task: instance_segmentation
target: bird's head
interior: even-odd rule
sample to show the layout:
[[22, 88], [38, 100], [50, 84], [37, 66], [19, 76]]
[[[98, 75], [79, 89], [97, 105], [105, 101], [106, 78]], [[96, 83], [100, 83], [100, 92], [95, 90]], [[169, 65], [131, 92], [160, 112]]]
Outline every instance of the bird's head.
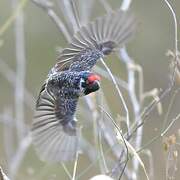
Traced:
[[81, 75], [80, 84], [79, 84], [81, 92], [82, 92], [82, 95], [86, 95], [96, 91], [99, 90], [100, 86], [99, 80], [100, 82], [100, 76], [97, 75], [93, 73], [89, 72], [83, 72]]

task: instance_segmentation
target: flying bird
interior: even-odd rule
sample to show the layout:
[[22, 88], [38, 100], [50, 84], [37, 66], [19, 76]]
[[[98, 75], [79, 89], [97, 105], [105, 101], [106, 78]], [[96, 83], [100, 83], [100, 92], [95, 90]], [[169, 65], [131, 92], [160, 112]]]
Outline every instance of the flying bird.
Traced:
[[90, 23], [81, 27], [78, 32], [74, 35], [70, 44], [59, 54], [58, 61], [50, 71], [47, 78], [40, 91], [36, 106], [35, 115], [32, 126], [32, 139], [36, 150], [42, 160], [54, 162], [70, 161], [74, 159], [80, 143], [77, 131], [77, 124], [75, 116], [76, 109], [79, 97], [84, 96], [96, 91], [100, 88], [100, 77], [90, 71], [96, 63], [98, 59], [102, 58], [119, 48], [130, 40], [135, 33], [137, 24], [135, 18], [130, 12], [116, 11], [101, 17]]

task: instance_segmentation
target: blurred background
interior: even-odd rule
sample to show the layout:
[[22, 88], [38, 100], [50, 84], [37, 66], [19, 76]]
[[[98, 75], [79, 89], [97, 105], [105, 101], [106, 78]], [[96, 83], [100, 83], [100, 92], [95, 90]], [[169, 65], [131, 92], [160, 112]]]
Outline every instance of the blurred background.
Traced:
[[[51, 67], [56, 63], [57, 53], [57, 48], [62, 48], [67, 46], [67, 41], [62, 32], [60, 32], [56, 25], [48, 15], [47, 11], [36, 4], [29, 0], [1, 0], [0, 4], [0, 104], [0, 164], [6, 173], [11, 175], [12, 179], [22, 180], [26, 178], [28, 180], [55, 179], [68, 179], [67, 175], [61, 164], [50, 164], [41, 162], [29, 142], [28, 132], [32, 123], [35, 100], [38, 95], [39, 90]], [[170, 64], [172, 61], [172, 56], [166, 56], [168, 50], [174, 51], [175, 47], [174, 32], [174, 23], [172, 15], [165, 2], [156, 0], [146, 1], [141, 0], [137, 1], [131, 1], [130, 8], [137, 18], [139, 24], [137, 32], [134, 38], [127, 46], [127, 51], [129, 55], [143, 70], [144, 87], [144, 93], [156, 88], [159, 90], [164, 90], [169, 86], [170, 74]], [[180, 134], [180, 121], [176, 121], [174, 125], [168, 131], [164, 138], [160, 138], [146, 148], [151, 151], [154, 173], [151, 179], [166, 179], [167, 166], [168, 166], [167, 160], [171, 153], [177, 152], [177, 159], [173, 161], [171, 166], [178, 169], [174, 175], [174, 179], [179, 179], [180, 175], [180, 166], [178, 154], [180, 147], [178, 143], [180, 144], [178, 130]], [[142, 146], [148, 142], [154, 137], [160, 133], [165, 120], [169, 105], [175, 95], [167, 120], [167, 126], [180, 112], [180, 93], [174, 94], [174, 90], [162, 100], [162, 106], [163, 112], [159, 115], [156, 107], [150, 115], [148, 120], [143, 126]], [[110, 108], [111, 115], [115, 119], [120, 115], [124, 115], [122, 104], [118, 98], [117, 93], [112, 82], [104, 77], [102, 80], [101, 85], [108, 104]], [[86, 7], [90, 13], [89, 19], [92, 20], [96, 17], [107, 13], [101, 1], [84, 2], [79, 0], [77, 4], [79, 8], [80, 19], [85, 21], [84, 15]], [[106, 62], [113, 74], [127, 82], [127, 76], [126, 65], [114, 55], [106, 58]], [[65, 23], [69, 12], [62, 9], [61, 0], [55, 1], [48, 1], [54, 4], [53, 9], [61, 19]], [[80, 174], [91, 163], [86, 155], [81, 155], [78, 164], [77, 174]], [[176, 13], [179, 29], [180, 11], [180, 0], [174, 0], [171, 3]], [[85, 173], [80, 179], [87, 179], [92, 176], [99, 173], [98, 169], [94, 166]], [[110, 0], [106, 2], [115, 10], [121, 6], [122, 1]], [[24, 152], [23, 158], [22, 154], [16, 155], [19, 148], [19, 142], [23, 142]], [[141, 111], [151, 102], [152, 98], [148, 97], [142, 104]], [[140, 154], [149, 173], [149, 165], [146, 155]], [[19, 6], [23, 11], [23, 18], [16, 19], [17, 13]], [[139, 94], [138, 83], [139, 74], [135, 73], [136, 93]], [[176, 136], [176, 143], [170, 143], [166, 138], [172, 135]], [[145, 179], [142, 168], [139, 168], [138, 175], [138, 179]], [[129, 99], [127, 97], [126, 101], [128, 105], [131, 117], [133, 118], [133, 114]], [[67, 167], [72, 171], [73, 163], [66, 163]], [[179, 88], [180, 80], [176, 79], [176, 90]], [[78, 112], [80, 120], [85, 121], [84, 117]], [[125, 98], [128, 94], [120, 86]], [[97, 66], [103, 69], [103, 65], [99, 62]], [[3, 30], [4, 25], [9, 28]], [[23, 138], [17, 134], [24, 134]], [[21, 127], [19, 131], [16, 127]], [[88, 132], [90, 137], [92, 132]], [[80, 105], [83, 106], [82, 100]], [[19, 119], [23, 120], [22, 124]], [[178, 36], [180, 34], [178, 28]]]

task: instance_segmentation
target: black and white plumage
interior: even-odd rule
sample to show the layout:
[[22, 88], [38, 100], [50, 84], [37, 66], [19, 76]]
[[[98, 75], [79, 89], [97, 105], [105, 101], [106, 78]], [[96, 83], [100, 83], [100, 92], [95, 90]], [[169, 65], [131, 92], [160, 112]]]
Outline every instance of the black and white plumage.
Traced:
[[70, 44], [60, 54], [58, 58], [58, 62], [53, 69], [55, 72], [59, 71], [63, 71], [68, 69], [72, 71], [81, 71], [90, 70], [96, 63], [98, 59], [105, 56], [110, 54], [111, 52], [120, 47], [129, 41], [133, 36], [136, 31], [137, 22], [133, 15], [129, 12], [117, 11], [98, 18], [94, 21], [86, 25], [81, 27], [79, 31], [74, 35]]
[[64, 71], [50, 76], [47, 81], [44, 85], [41, 90], [37, 101], [36, 106], [35, 118], [33, 123], [32, 132], [33, 142], [42, 160], [55, 161], [64, 161], [75, 158], [74, 157], [78, 147], [78, 140], [76, 128], [76, 121], [74, 117], [78, 100], [79, 97], [86, 95], [99, 89], [99, 77], [93, 73], [85, 71], [78, 72], [72, 71], [73, 72]]
[[32, 133], [33, 144], [34, 144], [38, 153], [42, 159], [54, 162], [68, 161], [74, 159], [78, 148], [78, 140], [75, 116], [76, 108], [79, 97], [83, 96], [98, 90], [99, 88], [99, 77], [96, 75], [90, 72], [92, 68], [96, 63], [98, 59], [107, 55], [124, 44], [131, 38], [135, 31], [136, 27], [136, 22], [133, 16], [127, 12], [118, 11], [99, 18], [93, 22], [84, 26], [82, 26], [72, 39], [72, 42], [59, 55], [57, 64], [52, 68], [40, 92], [36, 105], [35, 117], [33, 122]]

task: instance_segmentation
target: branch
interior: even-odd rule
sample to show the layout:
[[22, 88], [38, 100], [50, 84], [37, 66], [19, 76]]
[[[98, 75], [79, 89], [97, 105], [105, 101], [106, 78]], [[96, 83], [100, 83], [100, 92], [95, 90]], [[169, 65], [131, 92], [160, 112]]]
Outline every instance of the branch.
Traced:
[[0, 180], [10, 180], [3, 171], [1, 167], [0, 168]]
[[43, 10], [47, 12], [48, 15], [53, 21], [57, 27], [59, 31], [60, 30], [61, 31], [68, 42], [72, 41], [71, 40], [71, 37], [66, 27], [63, 22], [60, 18], [58, 15], [57, 17], [57, 15], [52, 8], [52, 4], [47, 2], [50, 2], [48, 1], [32, 0], [31, 1], [33, 2], [38, 6], [43, 9]]
[[[24, 28], [24, 20], [23, 13], [22, 9], [21, 9], [16, 17], [14, 29], [15, 37], [15, 43], [16, 61], [15, 88], [14, 96], [15, 102], [15, 116], [18, 139], [19, 139], [19, 143], [21, 141], [25, 133], [24, 110], [24, 105], [23, 100], [24, 102], [25, 85], [26, 67], [26, 58], [25, 47]], [[15, 8], [16, 4], [18, 4], [19, 0], [12, 0], [13, 11]]]

